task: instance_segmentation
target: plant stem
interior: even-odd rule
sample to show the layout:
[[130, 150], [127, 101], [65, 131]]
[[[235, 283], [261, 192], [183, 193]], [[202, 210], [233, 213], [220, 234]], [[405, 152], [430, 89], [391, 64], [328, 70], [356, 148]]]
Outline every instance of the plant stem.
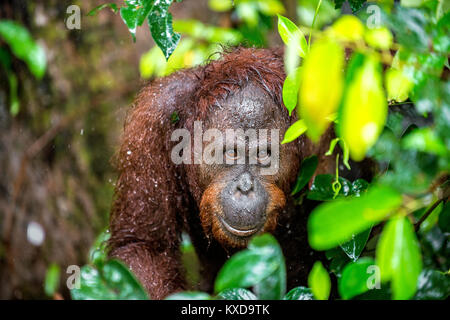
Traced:
[[447, 198], [443, 197], [435, 202], [425, 213], [414, 226], [416, 232], [419, 230], [421, 225], [436, 208], [440, 203], [446, 199]]
[[316, 8], [312, 23], [311, 28], [309, 33], [308, 42], [308, 51], [310, 50], [311, 44], [312, 33], [318, 12], [320, 8], [322, 1], [323, 0], [319, 0], [318, 4]]

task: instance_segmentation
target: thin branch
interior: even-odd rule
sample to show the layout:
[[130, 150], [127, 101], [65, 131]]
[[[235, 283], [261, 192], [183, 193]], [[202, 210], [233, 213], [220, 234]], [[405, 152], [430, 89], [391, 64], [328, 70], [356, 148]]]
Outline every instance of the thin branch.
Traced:
[[421, 225], [436, 208], [438, 205], [446, 199], [446, 197], [443, 197], [435, 202], [425, 213], [419, 220], [415, 225], [415, 231], [417, 232], [420, 228]]

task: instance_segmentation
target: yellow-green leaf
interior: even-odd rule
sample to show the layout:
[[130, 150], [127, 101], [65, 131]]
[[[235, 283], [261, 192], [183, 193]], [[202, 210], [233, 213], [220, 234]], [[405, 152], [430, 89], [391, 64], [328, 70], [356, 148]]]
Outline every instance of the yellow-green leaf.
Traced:
[[344, 51], [340, 44], [330, 39], [323, 39], [313, 44], [310, 52], [306, 58], [302, 70], [300, 83], [298, 111], [300, 116], [305, 122], [308, 128], [307, 134], [313, 141], [317, 141], [330, 124], [330, 117], [336, 111], [341, 99], [343, 88], [343, 75]]
[[314, 297], [318, 300], [327, 300], [329, 296], [331, 287], [331, 283], [329, 275], [326, 269], [325, 269], [320, 261], [317, 261], [314, 265], [308, 277], [308, 285], [313, 293]]
[[283, 85], [282, 94], [283, 102], [285, 106], [288, 110], [290, 116], [293, 110], [297, 104], [299, 85], [300, 79], [300, 75], [301, 67], [295, 69], [292, 73], [287, 76]]
[[307, 225], [308, 235], [308, 239], [311, 247], [316, 250], [325, 250], [330, 249], [350, 240], [354, 234], [360, 233], [383, 220], [390, 214], [399, 208], [402, 203], [402, 196], [395, 190], [386, 186], [374, 186], [360, 197], [353, 197], [336, 200], [324, 203], [315, 208], [309, 217]]
[[283, 140], [281, 143], [282, 144], [288, 143], [294, 140], [303, 134], [307, 130], [307, 126], [306, 126], [304, 121], [302, 120], [298, 120], [287, 129]]
[[412, 225], [406, 217], [398, 217], [389, 221], [384, 228], [377, 246], [376, 253], [376, 262], [380, 269], [381, 282], [390, 281], [394, 299], [408, 299], [412, 298], [416, 291], [418, 278], [422, 269], [422, 263], [419, 245]]
[[209, 0], [208, 3], [208, 4], [211, 9], [215, 11], [222, 12], [226, 11], [231, 10], [233, 6], [233, 2], [230, 0]]
[[392, 44], [393, 40], [393, 36], [389, 29], [385, 27], [378, 27], [380, 28], [369, 29], [366, 31], [364, 37], [367, 43], [371, 46], [378, 49], [386, 50], [390, 48]]
[[361, 161], [364, 157], [367, 151], [376, 141], [384, 126], [387, 115], [387, 102], [382, 85], [380, 64], [378, 60], [371, 56], [364, 56], [357, 54], [352, 60], [349, 70], [348, 82], [342, 106], [340, 111], [339, 128], [340, 135], [344, 140], [349, 148], [351, 158], [356, 161]]
[[352, 41], [354, 42], [362, 39], [364, 35], [364, 26], [359, 19], [352, 15], [345, 15], [340, 18], [332, 25], [331, 30], [334, 36], [341, 40], [348, 41]]
[[394, 100], [398, 102], [402, 102], [408, 99], [408, 95], [413, 86], [413, 82], [400, 70], [391, 68], [386, 71], [385, 78], [386, 89], [387, 89], [388, 100]]
[[284, 43], [288, 46], [293, 46], [296, 50], [297, 54], [301, 57], [305, 57], [307, 50], [307, 43], [305, 37], [303, 33], [294, 23], [284, 16], [278, 15], [278, 31]]

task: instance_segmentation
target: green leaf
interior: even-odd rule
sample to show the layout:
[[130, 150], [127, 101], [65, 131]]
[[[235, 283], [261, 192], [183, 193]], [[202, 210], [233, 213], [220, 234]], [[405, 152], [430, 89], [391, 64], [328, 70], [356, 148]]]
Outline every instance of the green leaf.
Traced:
[[58, 264], [52, 263], [48, 268], [46, 274], [44, 284], [44, 290], [47, 296], [52, 297], [57, 291], [59, 287], [60, 275], [60, 268]]
[[105, 3], [107, 4], [102, 4], [98, 6], [89, 11], [87, 15], [89, 16], [93, 16], [97, 15], [99, 11], [104, 10], [102, 9], [109, 7], [115, 14], [119, 9], [115, 3]]
[[287, 18], [280, 15], [278, 15], [278, 31], [283, 41], [286, 45], [295, 47], [298, 55], [303, 58], [306, 56], [307, 48], [307, 43], [304, 35], [302, 31], [291, 21]]
[[317, 261], [314, 265], [308, 277], [308, 285], [311, 289], [314, 296], [317, 300], [327, 300], [329, 296], [331, 287], [331, 283], [330, 278], [326, 269], [325, 269], [320, 261]]
[[[433, 46], [436, 51], [446, 55], [450, 54], [450, 38], [447, 36], [450, 32], [450, 12], [446, 12], [443, 16], [438, 22], [435, 28], [434, 27], [435, 32], [435, 36], [433, 38]], [[444, 0], [439, 3], [444, 4]]]
[[149, 299], [145, 291], [130, 271], [121, 263], [115, 260], [110, 260], [104, 264], [101, 268], [97, 268], [87, 265], [81, 268], [80, 288], [71, 290], [72, 299], [77, 300], [142, 300]]
[[369, 228], [369, 229], [356, 235], [352, 235], [351, 239], [348, 241], [340, 245], [342, 249], [353, 262], [354, 262], [358, 259], [366, 244], [370, 234], [372, 228]]
[[398, 42], [406, 47], [418, 52], [425, 52], [429, 51], [428, 47], [430, 42], [429, 36], [426, 30], [427, 26], [427, 19], [425, 16], [425, 12], [417, 9], [407, 8], [400, 6], [396, 6], [394, 12], [383, 19], [387, 24], [387, 25], [394, 33]]
[[384, 228], [376, 249], [376, 262], [380, 269], [381, 280], [384, 282], [390, 280], [394, 299], [411, 299], [417, 290], [417, 281], [422, 269], [422, 263], [419, 245], [412, 225], [406, 217], [397, 217], [388, 221]]
[[[364, 4], [367, 1], [365, 0], [348, 0], [351, 9], [353, 13], [354, 13], [361, 9]], [[345, 1], [346, 0], [334, 0], [335, 6], [336, 9], [340, 9]]]
[[107, 242], [110, 238], [110, 234], [108, 230], [107, 229], [100, 233], [100, 234], [95, 241], [89, 252], [89, 260], [92, 264], [97, 265], [101, 265], [106, 262], [107, 258], [108, 258], [107, 251]]
[[446, 202], [439, 216], [438, 223], [440, 229], [444, 232], [449, 233], [450, 231], [450, 202]]
[[296, 107], [297, 103], [298, 93], [300, 81], [300, 77], [301, 67], [295, 69], [295, 71], [288, 75], [285, 80], [283, 85], [282, 94], [283, 102], [289, 112], [289, 116], [291, 116], [292, 111]]
[[263, 1], [257, 1], [259, 9], [263, 14], [269, 16], [273, 16], [278, 14], [282, 14], [285, 12], [285, 8], [280, 0], [265, 0]]
[[284, 300], [314, 300], [314, 296], [311, 289], [306, 287], [300, 286], [301, 287], [296, 287], [291, 290], [287, 293], [283, 299]]
[[400, 206], [402, 202], [402, 196], [395, 190], [385, 186], [374, 186], [366, 193], [360, 197], [356, 197], [347, 199], [339, 199], [319, 205], [311, 214], [308, 221], [308, 233], [310, 246], [317, 250], [324, 250], [332, 248], [351, 239], [353, 234], [357, 234], [369, 228], [373, 225], [381, 221]]
[[338, 279], [342, 276], [341, 275], [343, 269], [350, 261], [350, 260], [343, 250], [339, 249], [337, 254], [334, 255], [331, 259], [331, 261], [329, 267], [330, 272], [334, 273]]
[[333, 36], [341, 40], [346, 41], [355, 42], [363, 39], [365, 29], [362, 23], [356, 16], [350, 15], [342, 15], [331, 27], [331, 29]]
[[[120, 15], [122, 19], [128, 28], [128, 29], [132, 36], [134, 42], [136, 39], [136, 31], [138, 24], [139, 11], [138, 11], [137, 7], [133, 5], [129, 6], [120, 8]], [[130, 3], [130, 1], [126, 1], [126, 3]]]
[[424, 152], [426, 152], [438, 155], [443, 156], [449, 155], [449, 152], [444, 143], [436, 134], [434, 130], [428, 127], [429, 128], [418, 128], [413, 131], [403, 138], [402, 143], [403, 147], [407, 149], [412, 149]]
[[[215, 292], [220, 292], [226, 289], [233, 288], [245, 288], [253, 286], [257, 286], [260, 282], [264, 282], [264, 286], [258, 288], [258, 293], [262, 294], [266, 299], [268, 294], [279, 300], [285, 294], [285, 288], [286, 274], [283, 255], [280, 247], [274, 237], [268, 234], [255, 237], [251, 240], [247, 249], [239, 252], [227, 261], [219, 272], [215, 281]], [[267, 288], [270, 288], [269, 292], [265, 292]]]
[[339, 293], [343, 299], [350, 299], [355, 296], [363, 293], [369, 290], [369, 284], [368, 282], [373, 275], [369, 272], [371, 267], [376, 265], [372, 258], [365, 257], [355, 262], [350, 263], [343, 269], [341, 277], [338, 282], [338, 287]]
[[202, 292], [191, 291], [187, 291], [185, 292], [181, 292], [172, 294], [165, 298], [165, 300], [210, 300], [212, 299], [210, 295], [206, 293]]
[[378, 27], [380, 28], [367, 29], [365, 32], [364, 36], [365, 40], [368, 44], [374, 48], [385, 50], [389, 50], [392, 45], [393, 41], [393, 36], [389, 29], [385, 27]]
[[232, 0], [209, 0], [208, 3], [209, 6], [213, 11], [222, 12], [228, 11], [232, 9], [233, 8], [233, 4]]
[[257, 300], [257, 298], [251, 291], [241, 288], [236, 288], [232, 289], [227, 289], [221, 292], [217, 295], [219, 299], [228, 300]]
[[[335, 182], [335, 177], [331, 175], [327, 174], [319, 175], [315, 177], [307, 196], [307, 198], [311, 200], [322, 201], [334, 200], [334, 192], [332, 186], [333, 182]], [[343, 197], [348, 196], [351, 189], [351, 182], [344, 178], [339, 177], [339, 181], [341, 185], [341, 188], [339, 192], [338, 197]]]
[[167, 1], [160, 2], [158, 6], [154, 6], [148, 17], [149, 24], [152, 36], [154, 40], [158, 46], [163, 52], [166, 59], [167, 60], [175, 49], [179, 41], [181, 36], [173, 31], [172, 20], [172, 15], [168, 11], [169, 7], [173, 0], [165, 0]]
[[284, 138], [281, 144], [285, 144], [293, 141], [303, 134], [303, 133], [307, 131], [307, 126], [306, 126], [304, 121], [302, 120], [298, 120], [293, 124], [286, 130]]
[[291, 195], [295, 195], [297, 193], [309, 182], [312, 177], [313, 176], [318, 164], [318, 160], [317, 156], [313, 155], [311, 156], [306, 158], [302, 161], [299, 174], [297, 178], [296, 183], [291, 193]]
[[347, 85], [339, 115], [339, 134], [344, 140], [348, 146], [351, 158], [356, 161], [361, 161], [365, 156], [368, 149], [374, 145], [386, 122], [388, 108], [382, 85], [381, 76], [381, 71], [379, 61], [372, 57], [356, 54], [350, 63], [347, 80]]
[[281, 249], [274, 237], [269, 234], [266, 234], [255, 238], [251, 242], [249, 246], [251, 250], [256, 248], [260, 251], [260, 248], [267, 248], [271, 247], [272, 253], [274, 257], [278, 262], [279, 265], [277, 269], [273, 271], [270, 275], [254, 285], [253, 290], [260, 300], [280, 300], [286, 292], [286, 269], [283, 254]]
[[321, 135], [328, 127], [330, 123], [330, 118], [336, 111], [341, 98], [343, 87], [343, 77], [342, 73], [344, 60], [344, 53], [342, 48], [338, 43], [331, 40], [321, 40], [314, 43], [309, 54], [305, 59], [302, 69], [301, 76], [299, 94], [299, 106], [297, 109], [299, 113], [299, 117], [304, 120], [308, 129], [307, 134], [313, 141], [317, 142]]
[[47, 64], [45, 51], [42, 46], [38, 45], [32, 38], [27, 29], [18, 23], [10, 20], [0, 20], [0, 36], [9, 46], [14, 55], [25, 62], [31, 72], [36, 78], [40, 79], [44, 76]]
[[417, 291], [413, 299], [422, 300], [443, 300], [448, 298], [450, 294], [450, 276], [441, 272], [437, 270], [424, 269], [419, 276], [418, 285]]
[[413, 82], [400, 70], [391, 68], [386, 71], [385, 76], [385, 82], [387, 90], [387, 96], [388, 100], [394, 100], [398, 102], [402, 102], [408, 99], [409, 92], [410, 92], [413, 86]]

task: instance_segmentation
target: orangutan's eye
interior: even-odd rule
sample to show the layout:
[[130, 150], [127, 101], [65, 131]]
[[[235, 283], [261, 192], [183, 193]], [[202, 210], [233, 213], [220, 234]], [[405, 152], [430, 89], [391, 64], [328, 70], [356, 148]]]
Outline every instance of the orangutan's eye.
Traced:
[[270, 150], [259, 150], [258, 153], [257, 157], [259, 162], [261, 163], [265, 163], [269, 159], [271, 154]]
[[225, 151], [225, 157], [231, 160], [235, 160], [238, 159], [239, 155], [238, 150], [235, 148], [231, 148], [233, 149], [229, 149]]

